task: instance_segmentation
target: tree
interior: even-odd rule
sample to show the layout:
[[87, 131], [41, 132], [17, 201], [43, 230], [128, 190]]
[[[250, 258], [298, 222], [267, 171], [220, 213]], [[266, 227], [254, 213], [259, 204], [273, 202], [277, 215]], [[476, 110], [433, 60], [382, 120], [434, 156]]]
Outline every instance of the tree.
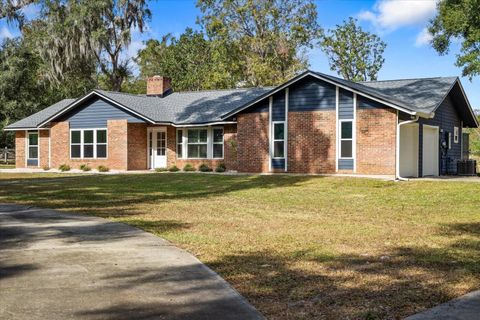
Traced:
[[377, 35], [363, 31], [361, 27], [357, 25], [357, 20], [350, 17], [348, 21], [344, 21], [342, 25], [337, 25], [335, 29], [329, 31], [323, 38], [320, 45], [322, 49], [328, 57], [331, 70], [335, 71], [345, 79], [355, 81], [359, 81], [376, 80], [379, 71], [383, 65], [384, 61], [383, 55], [386, 45]]
[[308, 66], [307, 60], [303, 54], [305, 48], [312, 47], [313, 40], [319, 37], [322, 31], [317, 22], [317, 16], [316, 5], [310, 0], [198, 0], [197, 4], [203, 15], [198, 22], [205, 28], [208, 37], [220, 43], [226, 44], [238, 54], [238, 59], [241, 63], [243, 77], [247, 84], [256, 86], [273, 85], [281, 83], [294, 75]]
[[456, 66], [463, 68], [462, 75], [467, 76], [471, 79], [480, 74], [480, 0], [442, 0], [438, 2], [438, 12], [435, 18], [431, 22], [429, 30], [433, 36], [432, 45], [437, 52], [442, 55], [448, 54], [451, 42], [455, 39], [461, 39], [461, 45], [460, 53], [457, 57]]
[[17, 20], [22, 26], [25, 21], [20, 9], [33, 2], [41, 7], [40, 17], [32, 24], [36, 32], [46, 36], [37, 38], [39, 51], [43, 60], [48, 62], [48, 74], [54, 81], [61, 81], [65, 73], [87, 63], [94, 61], [101, 74], [102, 79], [107, 89], [120, 91], [123, 82], [130, 74], [130, 58], [125, 56], [125, 52], [131, 41], [131, 32], [135, 27], [140, 33], [144, 31], [145, 23], [152, 16], [145, 0], [20, 0], [0, 0], [4, 7], [0, 12], [0, 17], [5, 16], [11, 20]]
[[144, 78], [158, 74], [171, 77], [173, 87], [178, 91], [191, 90], [229, 88], [234, 87], [240, 78], [234, 53], [219, 42], [206, 39], [204, 33], [200, 31], [194, 31], [190, 28], [187, 28], [184, 33], [180, 35], [178, 39], [170, 34], [163, 36], [161, 40], [150, 40], [146, 42], [146, 47], [140, 51], [136, 60], [139, 66], [141, 75]]

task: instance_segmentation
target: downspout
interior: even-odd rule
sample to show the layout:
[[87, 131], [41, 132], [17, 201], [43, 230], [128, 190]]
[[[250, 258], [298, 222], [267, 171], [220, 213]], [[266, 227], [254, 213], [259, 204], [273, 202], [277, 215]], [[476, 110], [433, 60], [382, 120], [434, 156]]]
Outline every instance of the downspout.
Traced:
[[418, 121], [419, 117], [417, 114], [413, 120], [409, 120], [400, 122], [397, 124], [396, 141], [397, 152], [396, 153], [396, 180], [401, 181], [406, 181], [410, 180], [408, 178], [404, 178], [400, 176], [400, 134], [401, 126], [404, 125], [414, 123]]

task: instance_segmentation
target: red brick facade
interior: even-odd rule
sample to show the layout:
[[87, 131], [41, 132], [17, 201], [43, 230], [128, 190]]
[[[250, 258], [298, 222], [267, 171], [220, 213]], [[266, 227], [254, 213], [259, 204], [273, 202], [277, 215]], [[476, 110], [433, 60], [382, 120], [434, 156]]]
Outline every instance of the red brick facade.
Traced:
[[237, 146], [238, 172], [269, 172], [269, 167], [268, 163], [269, 155], [269, 117], [268, 113], [244, 113], [237, 116]]
[[371, 108], [365, 109], [360, 109], [357, 109], [357, 126], [356, 133], [357, 137], [356, 146], [357, 149], [356, 156], [357, 173], [362, 174], [394, 175], [396, 167], [396, 135], [397, 115], [396, 110], [392, 109]]
[[299, 112], [289, 112], [288, 117], [288, 165], [287, 163], [288, 172], [299, 173], [335, 173], [336, 142], [335, 111]]
[[16, 131], [15, 140], [15, 155], [16, 161], [15, 159], [16, 168], [24, 168], [26, 165], [26, 131]]

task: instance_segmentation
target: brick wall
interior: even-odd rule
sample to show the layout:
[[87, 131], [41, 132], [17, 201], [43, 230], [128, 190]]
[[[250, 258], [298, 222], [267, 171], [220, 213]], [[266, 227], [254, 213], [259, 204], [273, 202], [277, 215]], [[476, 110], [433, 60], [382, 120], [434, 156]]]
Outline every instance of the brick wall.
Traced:
[[395, 175], [396, 149], [396, 130], [397, 118], [395, 109], [385, 108], [357, 108], [357, 127], [356, 131], [357, 137], [357, 150], [356, 154], [357, 160], [357, 174], [378, 174]]
[[335, 123], [336, 119], [334, 110], [332, 111], [298, 112], [289, 112], [288, 117], [288, 172], [299, 173], [335, 173], [335, 167], [336, 131]]
[[269, 146], [269, 139], [268, 128], [269, 118], [268, 113], [263, 112], [261, 113], [245, 113], [237, 115], [237, 147], [238, 163], [237, 167], [239, 172], [268, 172]]
[[87, 164], [93, 168], [103, 165], [113, 170], [127, 170], [128, 164], [127, 145], [127, 132], [128, 134], [127, 120], [109, 120], [107, 125], [108, 127], [108, 159], [70, 159], [69, 124], [68, 122], [61, 122], [53, 123], [51, 129], [51, 164], [52, 168], [57, 168], [63, 164], [68, 164], [73, 169], [78, 169], [83, 164]]
[[40, 168], [49, 167], [49, 138], [50, 134], [49, 130], [39, 130], [39, 144], [40, 150], [39, 148], [40, 155], [39, 153], [40, 161], [39, 166]]
[[15, 164], [16, 168], [24, 168], [26, 163], [25, 159], [26, 153], [26, 149], [25, 151], [26, 145], [26, 131], [16, 131], [15, 136]]
[[128, 170], [145, 170], [148, 168], [147, 151], [147, 124], [141, 123], [128, 123]]

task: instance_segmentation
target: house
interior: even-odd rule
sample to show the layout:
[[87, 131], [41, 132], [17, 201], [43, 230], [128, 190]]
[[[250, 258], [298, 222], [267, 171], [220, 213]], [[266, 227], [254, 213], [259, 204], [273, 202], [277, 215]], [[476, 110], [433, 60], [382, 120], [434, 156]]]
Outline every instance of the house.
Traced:
[[169, 78], [157, 76], [148, 79], [146, 96], [96, 90], [76, 100], [68, 98], [5, 128], [16, 132], [16, 167], [58, 167], [64, 163], [76, 168], [85, 163], [93, 167], [104, 165], [115, 170], [143, 170], [175, 165], [181, 168], [187, 163], [197, 166], [203, 163], [213, 167], [223, 162], [227, 169], [242, 172], [343, 173], [381, 175], [395, 175], [399, 177], [432, 176], [455, 173], [455, 162], [464, 156], [463, 128], [479, 126], [458, 77], [454, 77], [362, 82], [356, 83], [313, 71], [306, 71], [278, 87], [188, 92], [173, 92]]

